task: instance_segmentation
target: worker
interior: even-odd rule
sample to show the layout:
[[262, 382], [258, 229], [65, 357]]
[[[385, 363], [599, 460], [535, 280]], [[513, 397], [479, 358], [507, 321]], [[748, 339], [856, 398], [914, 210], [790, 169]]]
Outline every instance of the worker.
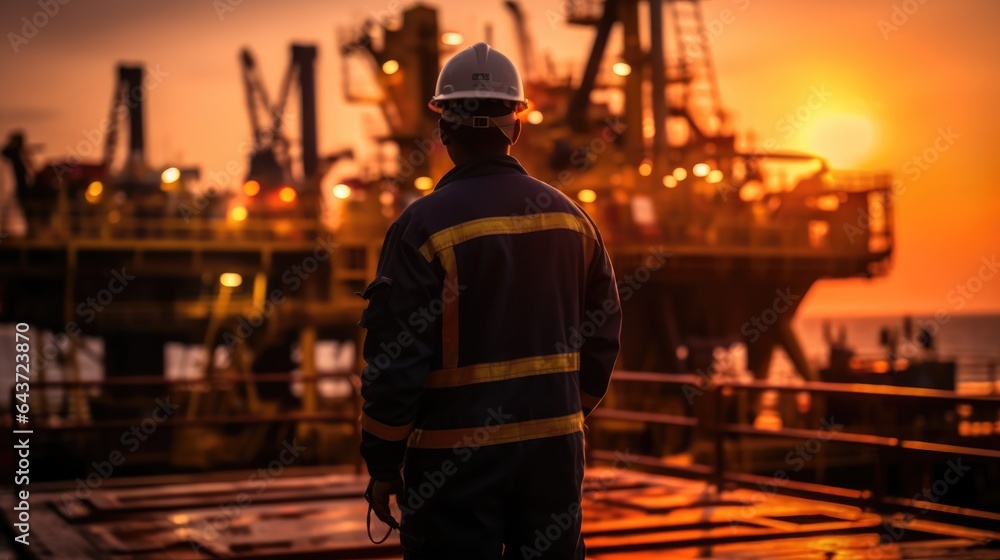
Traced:
[[[442, 177], [432, 193], [413, 202], [390, 227], [383, 244], [375, 278], [362, 293], [368, 304], [359, 323], [366, 328], [361, 451], [370, 474], [369, 511], [393, 528], [398, 527], [406, 560], [541, 558], [582, 560], [586, 553], [580, 531], [582, 485], [584, 473], [584, 419], [605, 395], [619, 348], [620, 301], [612, 267], [596, 225], [569, 197], [528, 175], [509, 151], [522, 130], [518, 114], [526, 108], [521, 76], [509, 59], [483, 42], [457, 53], [442, 68], [430, 106], [441, 114], [437, 130], [455, 167]], [[402, 514], [398, 525], [389, 504], [392, 493]]]
[[15, 195], [24, 216], [29, 236], [37, 236], [45, 224], [45, 214], [41, 203], [43, 198], [38, 195], [40, 191], [35, 185], [26, 143], [23, 132], [15, 131], [9, 135], [7, 144], [3, 147], [2, 152], [3, 157], [9, 160], [12, 168], [15, 181]]

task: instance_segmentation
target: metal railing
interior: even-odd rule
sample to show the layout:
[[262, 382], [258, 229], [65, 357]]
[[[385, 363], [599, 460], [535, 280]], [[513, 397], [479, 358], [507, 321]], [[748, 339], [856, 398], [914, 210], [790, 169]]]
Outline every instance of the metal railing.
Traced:
[[[20, 429], [32, 430], [37, 434], [42, 432], [63, 433], [108, 432], [131, 429], [136, 423], [136, 418], [91, 419], [88, 415], [74, 414], [74, 402], [90, 397], [87, 393], [96, 389], [103, 392], [111, 388], [135, 389], [138, 393], [144, 389], [158, 389], [157, 395], [166, 396], [179, 389], [186, 389], [193, 392], [217, 388], [229, 389], [249, 383], [283, 383], [289, 386], [293, 382], [318, 384], [325, 379], [339, 379], [348, 381], [351, 386], [350, 413], [293, 411], [274, 412], [265, 414], [251, 410], [236, 414], [194, 415], [188, 413], [171, 415], [157, 424], [167, 427], [199, 428], [206, 426], [247, 426], [287, 422], [349, 425], [355, 449], [361, 440], [360, 428], [361, 404], [360, 388], [352, 372], [343, 371], [296, 377], [288, 373], [243, 375], [217, 374], [204, 378], [168, 379], [155, 375], [117, 377], [95, 380], [72, 380], [34, 381], [31, 385], [33, 403], [27, 424], [16, 423], [13, 404], [17, 403], [15, 387], [10, 390], [11, 413], [7, 423]], [[37, 406], [38, 399], [47, 399], [46, 390], [58, 390], [64, 393], [67, 414], [63, 416], [41, 414], [48, 406]], [[358, 474], [362, 472], [363, 464], [360, 456], [354, 456], [351, 462]]]
[[189, 216], [165, 216], [151, 211], [144, 215], [142, 209], [114, 208], [90, 205], [55, 208], [35, 202], [25, 202], [27, 215], [39, 217], [30, 221], [26, 239], [67, 240], [133, 240], [137, 239], [223, 241], [281, 241], [312, 240], [325, 231], [319, 218], [291, 211], [264, 216], [248, 216], [241, 220], [204, 213], [196, 213]]
[[[789, 385], [757, 381], [745, 382], [718, 380], [706, 385], [704, 379], [696, 375], [616, 371], [611, 383], [650, 383], [695, 389], [696, 396], [692, 401], [694, 416], [599, 408], [590, 417], [594, 425], [591, 436], [600, 429], [601, 423], [608, 420], [631, 421], [649, 425], [675, 426], [694, 430], [696, 438], [709, 442], [713, 451], [711, 464], [676, 464], [657, 456], [635, 455], [634, 463], [660, 473], [705, 479], [721, 489], [725, 484], [755, 487], [773, 482], [773, 478], [732, 470], [727, 462], [726, 441], [737, 437], [786, 439], [804, 441], [817, 437], [817, 428], [758, 428], [746, 423], [728, 421], [726, 401], [741, 393], [772, 391], [783, 393], [810, 393], [813, 418], [818, 424], [818, 411], [824, 406], [816, 400], [836, 396], [865, 401], [879, 399], [879, 408], [890, 411], [906, 400], [938, 404], [988, 406], [1000, 411], [1000, 395], [961, 395], [951, 391], [878, 385], [811, 382]], [[805, 481], [785, 480], [782, 490], [793, 494], [818, 495], [867, 504], [919, 505], [924, 509], [947, 511], [957, 509], [951, 506], [888, 495], [885, 485], [887, 464], [892, 457], [908, 454], [955, 455], [993, 461], [1000, 460], [1000, 451], [993, 441], [993, 447], [978, 447], [955, 445], [896, 436], [832, 431], [823, 434], [824, 441], [863, 446], [874, 451], [874, 483], [871, 488], [852, 489]], [[615, 451], [596, 449], [588, 446], [588, 459], [614, 462], [619, 456]], [[1000, 438], [1000, 429], [993, 436]]]

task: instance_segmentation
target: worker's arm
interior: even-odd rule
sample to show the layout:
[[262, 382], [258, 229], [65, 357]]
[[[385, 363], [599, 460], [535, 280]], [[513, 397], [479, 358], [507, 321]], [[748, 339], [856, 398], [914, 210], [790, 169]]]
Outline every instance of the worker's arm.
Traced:
[[432, 322], [411, 320], [426, 313], [431, 301], [441, 296], [441, 278], [413, 245], [403, 238], [403, 227], [397, 223], [390, 228], [382, 248], [376, 278], [362, 294], [369, 301], [360, 324], [367, 329], [364, 350], [366, 365], [362, 374], [362, 438], [360, 450], [372, 478], [381, 481], [393, 481], [398, 479], [409, 434], [412, 430], [422, 386], [430, 368], [438, 330]]
[[[600, 235], [595, 225], [594, 229], [597, 238], [586, 285], [584, 318], [594, 323], [595, 333], [585, 339], [581, 349], [580, 368], [581, 404], [585, 415], [589, 415], [602, 399], [607, 391], [613, 369], [620, 347], [619, 341], [621, 325], [621, 306], [613, 268]], [[598, 324], [593, 318], [603, 316], [607, 318], [602, 324]]]

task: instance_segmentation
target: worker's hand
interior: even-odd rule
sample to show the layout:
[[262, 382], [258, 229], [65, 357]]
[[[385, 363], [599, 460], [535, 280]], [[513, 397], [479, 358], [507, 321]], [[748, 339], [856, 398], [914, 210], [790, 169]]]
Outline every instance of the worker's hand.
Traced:
[[399, 524], [392, 516], [389, 503], [391, 495], [399, 495], [402, 491], [402, 480], [398, 479], [394, 481], [388, 482], [373, 480], [371, 484], [371, 504], [372, 510], [379, 519], [390, 527], [395, 529], [399, 529]]

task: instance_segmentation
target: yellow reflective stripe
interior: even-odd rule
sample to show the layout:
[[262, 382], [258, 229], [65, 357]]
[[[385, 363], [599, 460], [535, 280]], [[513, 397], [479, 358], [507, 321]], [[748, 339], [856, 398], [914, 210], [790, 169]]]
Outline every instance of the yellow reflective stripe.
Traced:
[[432, 261], [435, 255], [444, 249], [449, 248], [468, 240], [482, 236], [504, 234], [517, 234], [556, 229], [567, 229], [579, 232], [585, 236], [596, 239], [596, 234], [588, 220], [568, 213], [552, 212], [520, 216], [491, 217], [468, 221], [434, 233], [421, 247], [420, 252], [428, 262]]
[[603, 398], [603, 396], [593, 396], [586, 392], [581, 390], [580, 394], [581, 404], [583, 408], [588, 409], [592, 409], [596, 407], [600, 402]]
[[364, 412], [362, 412], [361, 421], [362, 429], [382, 439], [392, 441], [400, 441], [406, 439], [413, 431], [414, 422], [401, 426], [393, 426], [382, 423], [370, 417]]
[[552, 355], [524, 358], [506, 361], [477, 364], [450, 369], [435, 370], [429, 373], [425, 382], [425, 387], [437, 388], [444, 387], [452, 387], [532, 376], [563, 372], [575, 371], [579, 369], [580, 357], [578, 353], [565, 353]]
[[494, 445], [564, 435], [582, 431], [583, 427], [583, 414], [578, 412], [566, 416], [472, 428], [437, 430], [416, 429], [410, 437], [408, 447], [444, 449], [449, 448]]
[[442, 364], [444, 368], [456, 368], [458, 364], [459, 336], [459, 294], [449, 297], [449, 287], [458, 285], [458, 275], [454, 249], [450, 247], [440, 251], [438, 256], [446, 275], [442, 290]]

